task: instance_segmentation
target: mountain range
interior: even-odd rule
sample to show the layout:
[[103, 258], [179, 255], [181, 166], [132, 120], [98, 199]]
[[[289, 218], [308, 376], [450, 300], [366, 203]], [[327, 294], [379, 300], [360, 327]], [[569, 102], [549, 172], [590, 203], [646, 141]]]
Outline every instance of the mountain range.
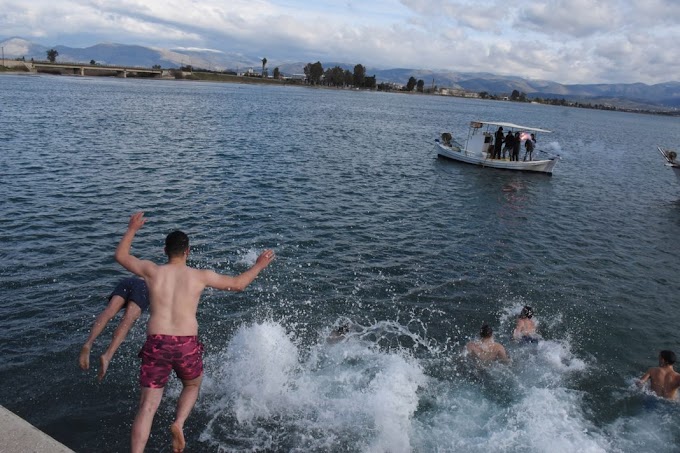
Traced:
[[[513, 76], [504, 76], [487, 73], [461, 72], [441, 70], [398, 68], [388, 69], [373, 68], [363, 63], [366, 68], [366, 75], [375, 75], [377, 82], [390, 82], [405, 85], [410, 77], [423, 80], [426, 86], [434, 84], [441, 88], [448, 88], [476, 92], [485, 92], [497, 95], [509, 95], [514, 90], [525, 93], [529, 98], [555, 98], [594, 104], [609, 104], [619, 107], [655, 110], [675, 110], [680, 108], [680, 82], [672, 81], [651, 85], [641, 83], [619, 84], [563, 84], [546, 80], [536, 80]], [[257, 56], [201, 49], [166, 49], [110, 43], [104, 43], [84, 48], [76, 48], [58, 45], [49, 47], [16, 37], [0, 41], [5, 58], [19, 58], [45, 60], [47, 50], [54, 49], [58, 51], [58, 61], [69, 62], [89, 62], [94, 59], [97, 63], [148, 67], [159, 65], [165, 69], [187, 65], [197, 68], [220, 71], [225, 70], [244, 71], [250, 69], [258, 73], [262, 66], [261, 57]], [[283, 75], [302, 74], [305, 65], [311, 62], [277, 62], [271, 57], [266, 66], [271, 69], [277, 66]], [[328, 62], [322, 62], [324, 69], [336, 66], [353, 71], [355, 64]]]

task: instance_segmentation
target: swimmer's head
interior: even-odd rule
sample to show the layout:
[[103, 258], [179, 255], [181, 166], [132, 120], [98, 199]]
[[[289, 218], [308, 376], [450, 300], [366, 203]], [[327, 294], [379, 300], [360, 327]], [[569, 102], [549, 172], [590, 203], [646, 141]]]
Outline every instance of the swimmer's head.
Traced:
[[340, 335], [344, 335], [349, 332], [349, 326], [346, 324], [340, 326], [336, 329], [336, 333]]
[[480, 332], [480, 336], [483, 338], [489, 338], [493, 335], [493, 331], [491, 327], [487, 324], [484, 324], [481, 328]]
[[168, 234], [165, 241], [165, 252], [168, 257], [172, 257], [184, 255], [186, 253], [188, 253], [189, 245], [189, 239], [187, 235], [181, 231], [177, 230]]
[[532, 307], [528, 306], [524, 306], [520, 314], [520, 318], [526, 318], [531, 319], [533, 316], [533, 311]]
[[659, 354], [659, 359], [664, 361], [666, 365], [673, 365], [676, 361], [676, 355], [673, 351], [667, 350], [661, 350]]

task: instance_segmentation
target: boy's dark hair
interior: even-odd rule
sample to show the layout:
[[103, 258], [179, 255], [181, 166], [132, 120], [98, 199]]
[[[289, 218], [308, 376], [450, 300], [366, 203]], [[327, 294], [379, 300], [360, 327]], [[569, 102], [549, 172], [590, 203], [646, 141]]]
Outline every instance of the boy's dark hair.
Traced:
[[533, 311], [532, 307], [528, 306], [524, 306], [520, 314], [520, 318], [526, 318], [531, 319], [533, 316]]
[[481, 328], [480, 332], [480, 336], [483, 338], [488, 338], [492, 336], [493, 335], [493, 331], [491, 327], [487, 324], [484, 324]]
[[172, 257], [182, 255], [188, 250], [189, 246], [189, 239], [187, 235], [181, 231], [177, 230], [168, 234], [165, 241], [165, 252], [168, 257]]
[[676, 361], [676, 355], [673, 351], [667, 350], [662, 350], [659, 354], [660, 357], [664, 360], [666, 364], [673, 365]]

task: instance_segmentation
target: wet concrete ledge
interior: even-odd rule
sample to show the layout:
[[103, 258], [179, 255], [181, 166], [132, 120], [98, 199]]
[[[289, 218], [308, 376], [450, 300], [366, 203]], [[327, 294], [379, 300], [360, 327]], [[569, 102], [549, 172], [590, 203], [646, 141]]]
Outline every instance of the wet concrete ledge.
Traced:
[[73, 453], [73, 451], [38, 429], [2, 406], [0, 406], [0, 436], [2, 440], [0, 442], [0, 453]]

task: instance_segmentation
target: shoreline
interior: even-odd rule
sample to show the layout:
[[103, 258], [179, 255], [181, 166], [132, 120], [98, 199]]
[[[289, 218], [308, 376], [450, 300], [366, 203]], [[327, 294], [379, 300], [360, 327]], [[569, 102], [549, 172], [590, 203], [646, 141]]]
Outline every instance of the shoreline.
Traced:
[[[181, 72], [179, 76], [146, 77], [132, 76], [126, 77], [131, 79], [153, 80], [201, 82], [224, 83], [237, 83], [249, 85], [296, 86], [308, 88], [353, 91], [370, 91], [411, 95], [429, 95], [456, 98], [466, 98], [465, 96], [447, 95], [436, 93], [428, 93], [410, 92], [398, 90], [386, 90], [344, 87], [336, 87], [321, 85], [310, 85], [301, 80], [263, 78], [251, 76], [243, 76], [213, 72], [206, 72], [196, 71], [194, 72]], [[615, 107], [605, 109], [592, 107], [585, 105], [562, 105], [563, 107], [580, 108], [594, 110], [605, 110], [618, 112], [668, 116], [680, 116], [680, 111], [666, 110], [652, 110], [648, 109]], [[6, 66], [0, 66], [0, 76], [4, 74], [13, 75], [38, 75], [42, 74], [50, 76], [83, 77], [79, 75], [69, 74], [56, 74], [52, 72], [42, 72], [31, 70], [16, 71]], [[109, 74], [100, 75], [89, 74], [85, 77], [115, 77]], [[479, 99], [483, 100], [494, 100], [504, 102], [516, 102], [514, 101], [504, 101], [497, 99]], [[546, 102], [537, 102], [541, 105], [554, 105]]]

